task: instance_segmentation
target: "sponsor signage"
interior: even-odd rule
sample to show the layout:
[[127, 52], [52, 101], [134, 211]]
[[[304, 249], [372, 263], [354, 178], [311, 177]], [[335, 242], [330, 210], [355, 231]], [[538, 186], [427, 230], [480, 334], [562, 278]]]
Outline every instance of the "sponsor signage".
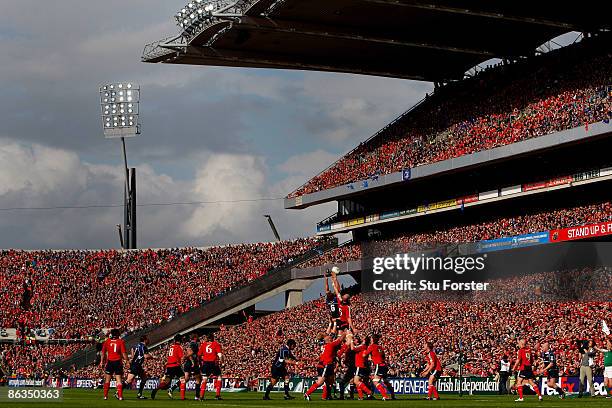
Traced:
[[[454, 377], [443, 377], [438, 380], [437, 385], [439, 392], [448, 394], [453, 393], [459, 393], [460, 388], [464, 394], [473, 394], [477, 395], [494, 394], [498, 394], [498, 382], [492, 377], [465, 377], [461, 379]], [[424, 378], [414, 378], [390, 378], [389, 380], [393, 386], [396, 395], [423, 395], [427, 394], [428, 388], [428, 379]], [[317, 380], [313, 378], [308, 378], [294, 377], [290, 379], [289, 386], [290, 392], [303, 393]], [[257, 388], [259, 392], [264, 392], [269, 383], [269, 379], [259, 379]], [[278, 382], [273, 390], [279, 392], [284, 391], [284, 383]], [[322, 392], [322, 387], [315, 392]]]
[[411, 169], [409, 168], [402, 170], [402, 179], [403, 181], [407, 181], [411, 179]]
[[377, 214], [372, 214], [374, 215], [370, 215], [366, 216], [366, 221], [367, 223], [372, 222], [378, 221], [379, 219], [379, 215]]
[[491, 240], [481, 241], [476, 244], [476, 251], [481, 253], [486, 252], [516, 248], [549, 243], [549, 232], [536, 232], [538, 233], [533, 233]]
[[487, 200], [498, 197], [499, 195], [499, 190], [492, 190], [490, 191], [479, 193], [478, 198], [479, 196], [479, 201], [482, 200]]
[[[535, 190], [569, 184], [574, 180], [575, 175], [573, 176], [564, 176], [551, 179], [547, 181], [543, 181], [531, 183], [523, 184], [523, 191], [530, 191]], [[580, 173], [583, 174], [585, 173]]]
[[460, 392], [471, 395], [475, 395], [498, 394], [499, 388], [499, 382], [492, 377], [464, 377], [460, 379], [455, 377], [443, 377], [438, 380], [437, 385], [438, 391], [441, 393], [458, 393]]
[[402, 210], [399, 212], [400, 216], [412, 215], [417, 213], [417, 208], [412, 208], [410, 209]]
[[[59, 379], [53, 378], [45, 381], [41, 380], [10, 379], [8, 383], [9, 387], [41, 387], [45, 386], [57, 388], [67, 388], [94, 389], [102, 386], [101, 380], [89, 378], [67, 378]], [[238, 392], [247, 391], [247, 386], [245, 381], [241, 379], [222, 378], [222, 392]], [[145, 390], [154, 390], [159, 384], [159, 378], [152, 378], [147, 380], [145, 386]], [[189, 380], [186, 384], [186, 389], [190, 391], [195, 391], [195, 380]], [[214, 391], [214, 384], [210, 381], [207, 385], [207, 391]], [[140, 383], [139, 379], [135, 381], [132, 389], [137, 389]], [[111, 388], [117, 387], [114, 378], [111, 382]]]
[[479, 200], [478, 194], [473, 194], [475, 195], [471, 195], [460, 198], [456, 200], [456, 205], [461, 205], [462, 203], [464, 204], [476, 202]]
[[456, 199], [451, 199], [453, 200], [447, 200], [439, 202], [434, 203], [429, 206], [430, 211], [431, 210], [436, 210], [451, 207], [457, 205], [457, 203]]
[[[579, 377], [561, 377], [558, 379], [558, 383], [568, 394], [578, 394], [580, 387], [580, 382]], [[603, 377], [593, 377], [593, 390], [590, 389], [590, 384], [589, 386], [586, 380], [587, 386], [586, 392], [598, 396], [607, 396]], [[547, 386], [547, 379], [543, 377], [538, 381], [543, 395], [558, 395], [557, 391]]]
[[398, 217], [400, 214], [400, 212], [398, 211], [387, 211], [389, 212], [384, 212], [380, 214], [380, 218], [381, 220]]
[[533, 183], [523, 184], [523, 188], [522, 189], [524, 192], [541, 189], [546, 187], [546, 182], [544, 181], [540, 181], [542, 182], [537, 182]]
[[595, 238], [612, 234], [612, 222], [604, 222], [600, 223], [580, 226], [554, 230], [550, 231], [550, 242], [556, 242], [569, 241], [573, 240]]
[[572, 178], [573, 178], [573, 181], [577, 182], [594, 178], [597, 178], [601, 176], [601, 170], [599, 169], [595, 169], [597, 170], [593, 170], [574, 174]]
[[522, 190], [521, 185], [514, 185], [516, 186], [511, 186], [502, 188], [501, 191], [501, 196], [506, 196], [520, 193]]
[[546, 187], [554, 187], [556, 186], [569, 184], [573, 181], [573, 177], [571, 176], [563, 176], [565, 177], [560, 177], [549, 180], [546, 184]]
[[352, 226], [359, 225], [365, 223], [365, 221], [364, 217], [360, 217], [360, 218], [353, 219], [348, 221], [347, 224], [347, 226]]
[[331, 224], [324, 224], [326, 225], [321, 225], [317, 226], [317, 231], [320, 232], [327, 231], [331, 230]]

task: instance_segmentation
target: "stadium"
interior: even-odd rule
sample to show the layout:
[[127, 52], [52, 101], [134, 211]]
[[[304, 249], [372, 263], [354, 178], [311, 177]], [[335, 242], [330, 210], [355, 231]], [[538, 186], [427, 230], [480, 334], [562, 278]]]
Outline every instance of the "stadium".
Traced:
[[[17, 392], [61, 390], [61, 402], [50, 395], [35, 402], [42, 406], [175, 406], [199, 404], [251, 407], [331, 404], [378, 405], [504, 406], [521, 404], [608, 406], [612, 393], [612, 339], [607, 325], [612, 323], [612, 74], [611, 23], [598, 1], [569, 5], [557, 2], [362, 0], [193, 0], [172, 17], [178, 33], [145, 45], [141, 64], [155, 64], [161, 72], [169, 65], [320, 71], [431, 82], [434, 90], [374, 134], [307, 181], [284, 194], [284, 208], [294, 214], [331, 203], [337, 211], [316, 223], [307, 238], [205, 247], [86, 250], [0, 250], [0, 401], [7, 406], [29, 406]], [[136, 245], [136, 200], [126, 180], [125, 241]], [[282, 298], [282, 311], [262, 311], [256, 305], [273, 298]], [[310, 300], [307, 289], [325, 284], [325, 291]], [[573, 40], [561, 45], [553, 39], [571, 36]]]

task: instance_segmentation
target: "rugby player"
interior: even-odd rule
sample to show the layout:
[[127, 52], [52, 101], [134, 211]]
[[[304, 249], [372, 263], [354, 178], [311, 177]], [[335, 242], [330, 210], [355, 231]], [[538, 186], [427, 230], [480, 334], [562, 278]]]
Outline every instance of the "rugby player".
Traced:
[[519, 370], [517, 376], [516, 388], [519, 396], [520, 397], [514, 401], [523, 402], [523, 385], [530, 385], [533, 390], [537, 394], [540, 401], [543, 399], [541, 394], [537, 386], [534, 381], [535, 377], [533, 371], [533, 355], [530, 349], [526, 344], [525, 339], [518, 339], [518, 345], [519, 349], [513, 371]]
[[341, 400], [345, 399], [344, 393], [347, 386], [349, 387], [349, 399], [354, 399], [354, 378], [356, 369], [355, 362], [355, 352], [351, 346], [353, 342], [353, 336], [347, 336], [345, 342], [339, 350], [337, 355], [338, 359], [343, 361], [343, 364], [340, 366], [341, 370], [339, 373], [340, 378], [339, 385], [339, 399]]
[[607, 389], [608, 395], [605, 397], [609, 399], [612, 398], [612, 337], [608, 336], [608, 337], [605, 341], [605, 348], [600, 348], [596, 347], [596, 350], [604, 354], [604, 385]]
[[290, 376], [287, 367], [289, 365], [298, 365], [298, 360], [293, 353], [296, 346], [296, 341], [290, 338], [279, 350], [272, 364], [271, 371], [270, 382], [266, 388], [265, 394], [263, 398], [265, 400], [270, 400], [270, 393], [281, 378], [284, 382], [284, 400], [290, 400], [295, 398], [289, 394], [289, 382]]
[[104, 369], [104, 375], [105, 373], [103, 389], [104, 395], [104, 400], [108, 400], [108, 393], [110, 386], [111, 377], [114, 375], [116, 380], [116, 386], [117, 390], [114, 396], [119, 400], [123, 400], [123, 384], [122, 380], [123, 372], [123, 360], [127, 365], [129, 362], [124, 341], [120, 337], [120, 331], [115, 328], [110, 331], [110, 335], [104, 343], [102, 347], [100, 367]]
[[181, 335], [176, 335], [173, 342], [169, 348], [165, 372], [157, 388], [152, 391], [151, 395], [151, 399], [155, 399], [156, 395], [159, 390], [168, 390], [168, 394], [169, 398], [173, 399], [172, 390], [170, 388], [172, 380], [177, 379], [180, 383], [180, 387], [181, 399], [185, 400], [185, 391], [186, 387], [184, 374], [181, 366], [184, 355], [181, 343]]
[[317, 389], [323, 385], [323, 395], [322, 399], [331, 399], [331, 387], [334, 380], [335, 366], [337, 352], [344, 341], [347, 333], [343, 332], [335, 341], [329, 333], [323, 338], [324, 343], [317, 367], [318, 379], [304, 394], [304, 398], [309, 401], [311, 400], [310, 395]]
[[201, 371], [198, 354], [199, 350], [199, 338], [197, 333], [193, 333], [191, 336], [191, 340], [187, 349], [185, 362], [184, 367], [184, 374], [186, 384], [192, 376], [195, 380], [195, 400], [199, 400], [200, 391], [201, 385], [202, 380]]
[[557, 385], [557, 381], [559, 374], [556, 357], [553, 351], [551, 350], [548, 342], [543, 342], [541, 346], [542, 351], [541, 355], [541, 359], [543, 367], [543, 374], [547, 376], [547, 386], [557, 391], [561, 399], [565, 398], [565, 392], [561, 387]]
[[378, 334], [373, 334], [371, 337], [371, 343], [363, 354], [366, 359], [369, 355], [374, 366], [373, 377], [374, 385], [383, 397], [383, 401], [389, 398], [387, 391], [391, 394], [391, 400], [396, 400], [393, 387], [388, 378], [388, 367], [387, 365], [384, 351], [380, 345], [381, 336]]
[[214, 399], [221, 400], [221, 368], [222, 350], [221, 346], [214, 338], [214, 334], [210, 333], [206, 335], [207, 341], [201, 343], [198, 353], [201, 361], [202, 382], [200, 389], [200, 399], [203, 399], [205, 395], [207, 383], [209, 378], [213, 379], [216, 395]]
[[144, 368], [145, 358], [152, 358], [148, 350], [148, 345], [149, 341], [146, 335], [140, 337], [140, 342], [131, 349], [132, 359], [129, 368], [126, 384], [130, 384], [134, 381], [136, 377], [140, 378], [140, 382], [137, 397], [139, 399], [146, 399], [143, 392], [148, 376]]
[[334, 266], [331, 270], [331, 274], [332, 284], [337, 300], [339, 316], [336, 320], [336, 327], [339, 333], [346, 330], [349, 330], [355, 333], [351, 316], [350, 295], [348, 294], [341, 295], [341, 287], [338, 280], [337, 275], [340, 271], [338, 267]]
[[421, 377], [424, 377], [428, 378], [428, 394], [426, 398], [428, 400], [438, 400], [439, 396], [436, 385], [437, 380], [441, 377], [442, 369], [441, 363], [434, 350], [433, 343], [431, 342], [426, 342], [424, 345], [424, 350], [427, 364], [426, 367], [421, 374]]
[[351, 340], [351, 347], [355, 355], [355, 370], [354, 383], [358, 393], [359, 400], [363, 400], [364, 391], [368, 399], [372, 399], [373, 397], [372, 391], [367, 386], [365, 382], [369, 380], [370, 374], [370, 370], [368, 367], [368, 361], [364, 354], [368, 347], [370, 340], [368, 336], [362, 344], [360, 337], [356, 336]]

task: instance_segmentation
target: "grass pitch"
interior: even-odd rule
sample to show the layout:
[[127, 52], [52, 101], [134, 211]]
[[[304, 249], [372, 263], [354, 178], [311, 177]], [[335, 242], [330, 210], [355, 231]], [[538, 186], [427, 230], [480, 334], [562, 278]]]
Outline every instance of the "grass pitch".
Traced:
[[[293, 394], [297, 399], [290, 401], [285, 401], [280, 393], [272, 393], [272, 401], [262, 401], [263, 394], [252, 392], [223, 394], [223, 401], [215, 401], [209, 393], [205, 401], [193, 401], [194, 393], [189, 391], [185, 401], [176, 398], [170, 401], [165, 391], [160, 391], [155, 400], [136, 400], [136, 391], [125, 391], [124, 401], [119, 401], [114, 398], [114, 388], [109, 392], [109, 400], [104, 402], [102, 390], [64, 390], [63, 401], [50, 403], [44, 402], [4, 402], [0, 403], [1, 408], [31, 408], [38, 407], [61, 408], [104, 408], [127, 407], [159, 408], [166, 407], [184, 407], [253, 408], [273, 408], [280, 407], [303, 408], [309, 407], [320, 408], [343, 407], [347, 408], [380, 406], [401, 407], [442, 407], [446, 408], [463, 407], [469, 408], [480, 407], [523, 407], [568, 408], [576, 407], [585, 408], [612, 407], [612, 400], [603, 397], [587, 398], [567, 398], [563, 400], [550, 396], [539, 402], [535, 396], [526, 396], [525, 402], [514, 402], [515, 396], [474, 396], [442, 395], [442, 399], [438, 401], [427, 401], [418, 396], [399, 396], [397, 401], [383, 401], [379, 400], [369, 401], [348, 400], [342, 401], [320, 401], [320, 394], [314, 394], [312, 401], [304, 401], [302, 394]], [[144, 394], [149, 397], [150, 392]]]

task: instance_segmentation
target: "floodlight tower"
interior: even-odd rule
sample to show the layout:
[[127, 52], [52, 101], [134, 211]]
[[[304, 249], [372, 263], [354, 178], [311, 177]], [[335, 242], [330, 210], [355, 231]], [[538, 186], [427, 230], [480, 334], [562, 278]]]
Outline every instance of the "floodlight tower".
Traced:
[[124, 199], [124, 236], [122, 244], [123, 249], [137, 249], [136, 196], [136, 169], [128, 167], [125, 137], [134, 137], [140, 134], [139, 112], [140, 90], [139, 86], [130, 82], [120, 82], [102, 85], [99, 90], [100, 96], [102, 123], [105, 137], [109, 139], [121, 138], [123, 158], [125, 170]]

